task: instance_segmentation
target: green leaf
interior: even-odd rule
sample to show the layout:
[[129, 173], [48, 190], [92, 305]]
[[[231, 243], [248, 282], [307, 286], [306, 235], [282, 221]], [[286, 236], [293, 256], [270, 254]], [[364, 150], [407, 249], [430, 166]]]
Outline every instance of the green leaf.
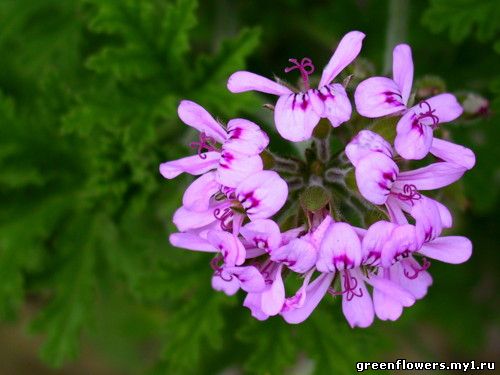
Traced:
[[472, 0], [431, 0], [429, 9], [425, 13], [423, 19], [424, 24], [430, 28], [433, 32], [441, 32], [448, 29], [450, 38], [453, 42], [458, 42], [462, 41], [471, 34], [475, 34], [479, 40], [485, 42], [497, 37], [500, 30], [500, 25], [498, 21], [500, 18], [500, 3], [496, 0], [484, 0], [480, 1]]

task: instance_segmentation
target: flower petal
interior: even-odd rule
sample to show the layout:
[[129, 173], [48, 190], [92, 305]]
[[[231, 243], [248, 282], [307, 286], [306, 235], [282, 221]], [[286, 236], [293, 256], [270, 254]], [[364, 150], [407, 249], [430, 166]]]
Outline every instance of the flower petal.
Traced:
[[385, 221], [378, 221], [370, 226], [366, 234], [363, 238], [362, 242], [363, 264], [368, 265], [376, 265], [380, 262], [380, 258], [385, 244], [389, 239], [391, 235], [393, 230], [396, 228], [396, 224]]
[[275, 273], [274, 279], [269, 289], [265, 290], [262, 294], [262, 311], [266, 314], [271, 316], [276, 315], [280, 312], [282, 308], [285, 301], [285, 290], [281, 274], [283, 265], [279, 265]]
[[345, 152], [348, 158], [355, 167], [361, 158], [373, 152], [378, 152], [384, 154], [390, 158], [392, 158], [393, 154], [391, 145], [382, 137], [376, 133], [368, 130], [362, 130], [353, 138], [345, 148]]
[[178, 110], [178, 114], [180, 118], [184, 123], [213, 138], [219, 143], [223, 143], [228, 136], [220, 124], [202, 107], [196, 103], [188, 100], [183, 100], [179, 105]]
[[437, 162], [424, 167], [399, 173], [395, 186], [396, 187], [401, 188], [406, 184], [414, 185], [419, 190], [431, 190], [450, 185], [460, 179], [466, 170], [465, 168], [456, 164], [445, 162]]
[[438, 138], [434, 138], [430, 150], [431, 153], [438, 158], [444, 161], [454, 163], [465, 168], [469, 170], [472, 169], [475, 164], [475, 155], [473, 151], [463, 146], [452, 143]]
[[227, 232], [221, 231], [212, 230], [207, 233], [207, 240], [211, 243], [213, 247], [220, 251], [224, 259], [225, 265], [228, 267], [233, 267], [236, 265], [240, 265], [244, 262], [246, 258], [246, 254], [245, 249], [238, 238], [232, 234]]
[[201, 212], [208, 210], [211, 197], [219, 191], [221, 186], [215, 179], [215, 172], [208, 172], [192, 182], [186, 190], [183, 196], [183, 206], [189, 210]]
[[269, 218], [281, 209], [288, 197], [288, 187], [286, 183], [276, 172], [266, 170], [254, 174], [246, 179], [236, 188], [235, 193], [237, 198], [245, 209], [247, 214], [251, 220]]
[[244, 267], [228, 267], [223, 270], [234, 276], [239, 280], [241, 288], [245, 291], [249, 293], [259, 293], [264, 291], [266, 287], [265, 281], [262, 275], [255, 266], [248, 266]]
[[416, 224], [416, 233], [419, 243], [423, 243], [425, 241], [429, 241], [440, 235], [444, 226], [441, 218], [440, 209], [437, 204], [438, 202], [432, 199], [422, 196], [420, 200], [415, 201], [410, 210], [411, 215], [415, 218]]
[[238, 279], [235, 277], [223, 278], [219, 275], [215, 274], [212, 277], [211, 282], [212, 288], [215, 290], [224, 292], [226, 295], [231, 296], [237, 293], [240, 288], [240, 284]]
[[320, 87], [327, 85], [347, 66], [357, 57], [361, 50], [362, 44], [365, 34], [358, 31], [351, 31], [344, 36], [339, 43], [333, 55], [323, 71], [319, 86]]
[[333, 127], [337, 127], [350, 119], [352, 112], [351, 104], [344, 87], [340, 84], [331, 84], [322, 87], [316, 90], [309, 90], [310, 98], [313, 109], [321, 118], [328, 118]]
[[397, 301], [389, 295], [378, 289], [373, 289], [373, 300], [374, 310], [377, 317], [381, 320], [387, 320], [396, 321], [401, 315], [403, 311], [403, 305]]
[[262, 321], [267, 319], [269, 316], [262, 311], [261, 294], [262, 293], [248, 293], [248, 294], [243, 303], [243, 306], [249, 308], [251, 312], [251, 315], [255, 318]]
[[[357, 326], [364, 328], [369, 326], [372, 324], [374, 317], [374, 312], [372, 300], [363, 280], [362, 275], [355, 269], [350, 272], [350, 276], [356, 279], [357, 284], [356, 293], [360, 293], [360, 297], [356, 295], [349, 301], [345, 294], [342, 299], [342, 310], [350, 326], [353, 328]], [[344, 277], [341, 277], [342, 290], [345, 290]]]
[[263, 165], [262, 160], [259, 155], [250, 156], [227, 150], [224, 149], [219, 160], [219, 165], [217, 169], [216, 181], [225, 186], [234, 188], [247, 177], [263, 169]]
[[361, 82], [357, 87], [354, 95], [355, 99], [356, 108], [359, 114], [365, 117], [372, 118], [376, 118], [399, 112], [405, 110], [406, 106], [402, 100], [402, 95], [398, 86], [393, 80], [385, 77], [371, 77]]
[[269, 143], [269, 139], [266, 133], [256, 124], [250, 121], [243, 119], [234, 119], [229, 121], [227, 125], [229, 138], [224, 144], [223, 149], [226, 150], [232, 150], [244, 155], [254, 155], [259, 154], [266, 148]]
[[413, 79], [413, 72], [414, 68], [413, 65], [411, 48], [405, 44], [401, 44], [396, 46], [393, 50], [393, 78], [400, 90], [402, 98], [402, 102], [406, 105], [408, 101], [411, 91]]
[[411, 109], [398, 121], [397, 128], [397, 134], [394, 141], [395, 148], [399, 155], [408, 160], [419, 160], [425, 157], [428, 153], [431, 147], [433, 140], [433, 130], [431, 126], [421, 125], [417, 119], [415, 114]]
[[199, 175], [207, 172], [217, 167], [218, 162], [221, 155], [220, 153], [211, 151], [199, 155], [195, 155], [160, 164], [159, 170], [163, 177], [167, 179], [172, 179], [184, 172], [193, 175]]
[[356, 267], [360, 265], [362, 259], [361, 244], [357, 234], [349, 224], [341, 222], [335, 222], [327, 229], [319, 250], [318, 260], [316, 266], [319, 272], [332, 272], [336, 270], [341, 270]]
[[183, 206], [176, 210], [173, 217], [173, 221], [176, 226], [178, 230], [183, 232], [192, 229], [200, 228], [213, 223], [216, 219], [213, 213], [213, 209], [209, 209], [205, 211], [200, 212], [188, 210]]
[[397, 284], [390, 280], [384, 277], [373, 277], [366, 280], [376, 289], [379, 290], [390, 297], [399, 302], [402, 306], [407, 307], [414, 305], [415, 300], [414, 296], [403, 288]]
[[419, 272], [416, 278], [412, 279], [408, 278], [405, 274], [405, 270], [419, 269], [420, 265], [410, 255], [410, 257], [403, 259], [399, 262], [395, 263], [390, 269], [391, 279], [413, 295], [417, 299], [423, 298], [427, 293], [428, 288], [432, 283], [432, 278], [427, 271], [423, 271]]
[[305, 273], [313, 267], [316, 262], [317, 255], [317, 251], [313, 245], [307, 241], [297, 238], [286, 245], [272, 251], [271, 254], [271, 260], [282, 263], [295, 272], [300, 273]]
[[280, 84], [259, 75], [246, 71], [239, 71], [232, 74], [229, 78], [227, 84], [228, 90], [234, 93], [239, 93], [249, 91], [257, 91], [280, 96], [292, 93], [292, 91], [286, 87]]
[[[439, 123], [444, 123], [452, 121], [458, 118], [463, 113], [463, 109], [459, 103], [454, 95], [447, 93], [443, 93], [430, 98], [425, 100], [434, 112], [433, 112], [435, 116], [439, 119]], [[428, 109], [426, 105], [421, 106], [420, 104], [416, 106], [414, 106], [419, 108], [420, 112], [424, 112]]]
[[307, 286], [306, 291], [306, 297], [303, 305], [299, 308], [280, 312], [286, 322], [292, 324], [297, 324], [302, 322], [307, 319], [320, 302], [330, 286], [334, 276], [334, 273], [323, 273]]
[[308, 92], [280, 96], [275, 106], [274, 117], [277, 130], [282, 137], [293, 142], [297, 142], [307, 140], [311, 137], [313, 130], [320, 120], [320, 116], [313, 110], [310, 95], [313, 95], [313, 90], [308, 90]]
[[218, 252], [206, 239], [204, 239], [197, 234], [188, 232], [182, 232], [180, 233], [172, 233], [169, 237], [170, 244], [173, 246], [189, 250], [199, 251], [206, 252]]
[[389, 157], [381, 153], [372, 153], [359, 160], [355, 170], [355, 175], [358, 188], [362, 196], [371, 202], [378, 205], [385, 203], [389, 195], [394, 182], [398, 176], [399, 170], [395, 162]]
[[246, 240], [250, 242], [254, 246], [269, 251], [273, 249], [277, 249], [280, 245], [281, 241], [281, 236], [279, 226], [274, 221], [267, 219], [258, 219], [247, 224], [240, 229], [240, 232]]
[[470, 257], [472, 253], [472, 243], [468, 238], [459, 236], [448, 236], [444, 237], [439, 237], [429, 242], [425, 243], [419, 251], [420, 254], [435, 259], [448, 263], [455, 264], [459, 264], [467, 261]]

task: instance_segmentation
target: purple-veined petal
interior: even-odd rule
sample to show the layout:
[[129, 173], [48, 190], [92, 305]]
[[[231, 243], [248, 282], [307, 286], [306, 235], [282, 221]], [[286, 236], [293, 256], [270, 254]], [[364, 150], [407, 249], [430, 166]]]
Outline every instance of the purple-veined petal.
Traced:
[[219, 143], [223, 143], [228, 136], [220, 124], [202, 107], [196, 103], [188, 100], [183, 100], [179, 105], [178, 110], [178, 114], [180, 118], [184, 123], [213, 138]]
[[392, 231], [390, 236], [385, 243], [382, 249], [381, 256], [381, 263], [382, 267], [389, 267], [401, 258], [418, 249], [421, 244], [417, 238], [415, 226], [408, 224], [398, 225]]
[[269, 251], [273, 249], [277, 249], [280, 245], [281, 241], [281, 236], [279, 226], [274, 221], [267, 219], [259, 219], [251, 222], [242, 227], [240, 231], [244, 238], [251, 243], [255, 247]]
[[414, 112], [410, 110], [398, 121], [397, 128], [397, 134], [394, 141], [395, 148], [399, 155], [408, 160], [419, 160], [425, 157], [428, 153], [431, 147], [433, 140], [433, 130], [431, 126], [423, 125], [419, 123]]
[[385, 221], [378, 221], [370, 226], [367, 232], [362, 241], [363, 264], [370, 265], [376, 265], [379, 263], [383, 248], [385, 244], [389, 239], [393, 230], [396, 228], [396, 224]]
[[329, 288], [334, 276], [334, 273], [324, 273], [319, 276], [311, 283], [306, 287], [306, 297], [302, 307], [286, 311], [282, 311], [281, 314], [286, 322], [292, 324], [297, 324], [302, 322], [307, 319], [320, 302]]
[[255, 266], [247, 266], [243, 267], [228, 267], [223, 270], [234, 276], [239, 280], [241, 288], [245, 291], [249, 293], [258, 293], [263, 292], [266, 287], [265, 281], [262, 275]]
[[419, 251], [422, 255], [448, 263], [455, 264], [459, 264], [467, 261], [470, 257], [472, 253], [472, 243], [468, 238], [459, 236], [447, 236], [445, 237], [439, 237], [429, 242], [425, 243]]
[[224, 258], [225, 265], [228, 267], [232, 267], [236, 265], [240, 265], [244, 262], [246, 258], [246, 254], [245, 249], [238, 238], [232, 234], [227, 232], [221, 231], [212, 230], [207, 233], [207, 240], [221, 253]]
[[218, 152], [213, 151], [209, 152], [206, 152], [199, 155], [195, 155], [171, 161], [160, 164], [159, 170], [163, 177], [167, 179], [172, 179], [184, 172], [193, 175], [199, 175], [207, 172], [217, 167], [219, 159], [222, 155]]
[[234, 188], [247, 177], [263, 169], [263, 165], [262, 160], [259, 155], [248, 156], [248, 155], [238, 153], [234, 151], [224, 150], [223, 151], [219, 160], [219, 164], [217, 169], [216, 180], [220, 183], [225, 186]]
[[385, 203], [399, 172], [398, 166], [396, 164], [391, 158], [381, 153], [372, 153], [359, 160], [355, 170], [355, 175], [358, 188], [362, 196], [372, 203], [380, 205]]
[[271, 252], [271, 260], [282, 263], [295, 272], [300, 273], [305, 273], [313, 267], [316, 261], [317, 255], [317, 251], [313, 245], [307, 241], [299, 238], [297, 238], [285, 245]]
[[266, 170], [254, 174], [243, 181], [236, 189], [235, 193], [237, 198], [245, 209], [247, 214], [251, 220], [269, 218], [281, 209], [285, 202], [288, 196], [288, 187], [285, 181], [275, 172]]
[[340, 84], [330, 84], [315, 90], [309, 90], [311, 102], [314, 112], [323, 118], [328, 118], [333, 127], [337, 127], [350, 119], [352, 112], [352, 107], [344, 87]]
[[261, 297], [261, 293], [248, 293], [248, 294], [243, 303], [243, 306], [249, 308], [251, 312], [251, 315], [255, 318], [262, 321], [267, 319], [269, 316], [262, 311]]
[[199, 251], [206, 252], [218, 252], [206, 239], [204, 239], [197, 234], [188, 232], [182, 232], [180, 233], [173, 233], [169, 236], [169, 240], [172, 246], [173, 246], [189, 250]]
[[283, 265], [279, 265], [275, 272], [274, 279], [270, 287], [262, 293], [262, 311], [266, 314], [271, 316], [276, 315], [280, 312], [283, 306], [285, 299], [285, 290], [281, 274]]
[[413, 69], [414, 71], [411, 48], [405, 44], [400, 44], [395, 47], [393, 51], [393, 78], [400, 90], [402, 98], [402, 102], [406, 105], [408, 101], [411, 91], [413, 79]]
[[183, 195], [183, 206], [187, 209], [200, 212], [208, 210], [211, 197], [219, 191], [221, 186], [215, 179], [215, 172], [208, 172], [192, 182]]
[[232, 74], [229, 78], [227, 84], [227, 88], [234, 93], [239, 93], [249, 91], [257, 91], [277, 95], [277, 96], [290, 94], [292, 91], [286, 87], [267, 78], [247, 71], [239, 71]]
[[358, 162], [364, 157], [373, 152], [378, 152], [392, 158], [393, 154], [391, 145], [381, 136], [369, 130], [362, 130], [349, 142], [345, 149], [345, 152], [348, 158], [354, 166], [357, 166]]
[[327, 230], [320, 246], [318, 259], [316, 266], [319, 272], [332, 272], [336, 270], [340, 270], [347, 269], [359, 266], [362, 260], [361, 243], [357, 234], [349, 224], [341, 222], [334, 222]]
[[453, 163], [461, 166], [469, 170], [473, 168], [476, 160], [473, 151], [463, 146], [452, 143], [438, 138], [434, 138], [431, 146], [430, 151], [433, 155], [440, 159], [444, 161]]
[[223, 150], [231, 150], [241, 154], [250, 155], [254, 155], [259, 154], [266, 148], [269, 143], [269, 139], [266, 133], [256, 124], [250, 121], [243, 119], [234, 119], [229, 121], [227, 125], [228, 131], [228, 140], [224, 143]]
[[[357, 294], [351, 299], [347, 298], [346, 294], [343, 295], [342, 300], [342, 310], [350, 326], [353, 328], [357, 326], [362, 328], [366, 328], [372, 324], [374, 317], [374, 312], [372, 300], [370, 296], [363, 280], [363, 276], [359, 273], [357, 269], [350, 271], [342, 271], [345, 272], [349, 272], [351, 278], [356, 279], [356, 286], [355, 291]], [[345, 290], [345, 281], [343, 276], [341, 279], [342, 290]]]
[[235, 277], [226, 277], [222, 278], [220, 275], [214, 274], [212, 277], [211, 282], [212, 288], [215, 290], [224, 292], [226, 295], [231, 296], [237, 293], [240, 287], [240, 281]]
[[320, 116], [314, 111], [311, 100], [310, 95], [314, 95], [312, 89], [304, 93], [291, 94], [280, 96], [275, 106], [274, 117], [277, 130], [282, 137], [292, 142], [296, 142], [308, 140], [311, 136], [313, 130], [320, 120]]
[[466, 170], [465, 168], [456, 164], [445, 162], [437, 162], [424, 167], [409, 171], [399, 173], [395, 186], [402, 188], [405, 184], [414, 185], [419, 190], [431, 190], [450, 185], [460, 179]]
[[346, 67], [357, 57], [360, 52], [365, 34], [358, 31], [351, 31], [344, 36], [339, 43], [335, 51], [327, 65], [325, 67], [323, 71], [319, 86], [320, 87], [327, 85]]
[[396, 83], [391, 79], [384, 77], [371, 77], [361, 82], [357, 87], [354, 95], [356, 107], [359, 114], [365, 117], [372, 118], [376, 118], [399, 112], [406, 109], [406, 105], [403, 103], [400, 90]]
[[423, 196], [417, 201], [415, 201], [413, 206], [411, 207], [410, 212], [416, 223], [416, 232], [419, 244], [425, 241], [429, 241], [437, 237], [441, 234], [443, 227], [443, 223], [441, 219], [440, 208], [435, 200]]

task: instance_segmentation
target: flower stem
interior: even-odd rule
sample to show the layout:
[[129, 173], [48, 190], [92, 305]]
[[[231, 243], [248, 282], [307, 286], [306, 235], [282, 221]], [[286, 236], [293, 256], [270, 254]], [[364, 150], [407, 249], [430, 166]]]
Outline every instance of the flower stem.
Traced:
[[402, 42], [405, 42], [407, 37], [409, 6], [409, 0], [390, 0], [389, 3], [388, 16], [388, 20], [386, 32], [386, 44], [384, 56], [384, 66], [383, 73], [386, 74], [390, 73], [392, 65], [392, 51], [395, 45]]

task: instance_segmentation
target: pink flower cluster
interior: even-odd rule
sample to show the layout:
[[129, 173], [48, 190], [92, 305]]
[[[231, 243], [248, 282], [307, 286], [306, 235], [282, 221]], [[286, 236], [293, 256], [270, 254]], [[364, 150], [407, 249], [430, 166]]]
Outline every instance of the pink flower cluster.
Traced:
[[[179, 232], [171, 234], [169, 242], [176, 247], [215, 254], [210, 263], [214, 271], [211, 286], [232, 296], [240, 289], [247, 293], [244, 304], [259, 321], [280, 314], [287, 323], [300, 323], [308, 317], [326, 295], [342, 298], [342, 311], [351, 326], [368, 327], [376, 317], [383, 320], [397, 320], [404, 309], [425, 296], [432, 281], [429, 271], [429, 258], [453, 264], [465, 262], [471, 256], [472, 244], [466, 237], [442, 235], [443, 229], [452, 227], [452, 215], [443, 204], [425, 195], [424, 191], [442, 188], [455, 182], [476, 163], [472, 150], [433, 136], [433, 131], [443, 123], [453, 121], [461, 115], [462, 109], [453, 94], [444, 93], [410, 106], [413, 75], [413, 65], [410, 46], [397, 45], [393, 54], [393, 78], [373, 77], [359, 83], [354, 95], [357, 112], [365, 117], [399, 116], [394, 146], [381, 136], [370, 130], [362, 130], [345, 146], [345, 155], [353, 168], [357, 189], [352, 193], [386, 213], [386, 219], [375, 222], [367, 228], [360, 228], [332, 216], [332, 206], [303, 215], [303, 223], [283, 232], [273, 219], [290, 199], [288, 183], [274, 170], [264, 170], [260, 154], [268, 147], [269, 138], [255, 123], [242, 119], [232, 119], [225, 126], [217, 122], [205, 109], [192, 101], [182, 101], [177, 111], [183, 122], [199, 131], [199, 140], [190, 145], [197, 150], [196, 155], [160, 164], [160, 173], [169, 180], [183, 172], [199, 176], [185, 191], [181, 206], [172, 218]], [[289, 59], [292, 64], [285, 72], [297, 70], [302, 78], [302, 90], [294, 90], [285, 85], [246, 71], [235, 72], [228, 80], [228, 89], [235, 93], [253, 90], [280, 96], [273, 111], [276, 128], [282, 137], [293, 142], [309, 140], [321, 118], [325, 118], [335, 128], [351, 119], [351, 104], [344, 86], [333, 81], [359, 54], [364, 36], [361, 32], [353, 31], [344, 36], [323, 72], [317, 88], [310, 88], [309, 77], [315, 70], [310, 59]], [[426, 166], [406, 171], [409, 160], [425, 159], [432, 161]], [[286, 295], [285, 284], [297, 287], [293, 295]], [[315, 178], [305, 184], [323, 186], [322, 180]]]

